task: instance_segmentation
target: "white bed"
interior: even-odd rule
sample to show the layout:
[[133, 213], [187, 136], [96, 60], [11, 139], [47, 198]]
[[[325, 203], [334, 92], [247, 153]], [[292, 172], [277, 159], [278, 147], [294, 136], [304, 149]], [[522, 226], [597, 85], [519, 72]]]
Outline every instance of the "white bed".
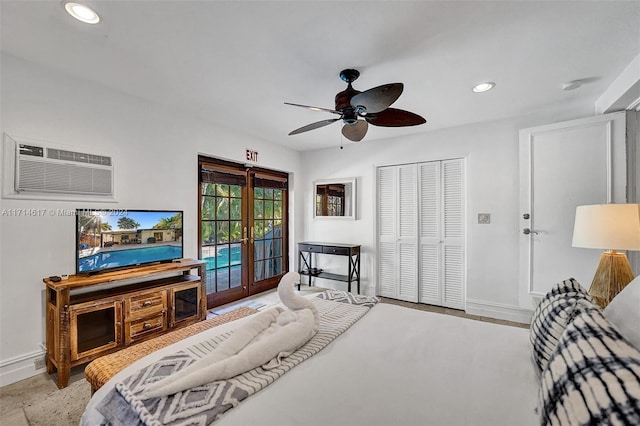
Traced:
[[[215, 423], [221, 425], [363, 425], [428, 425], [526, 425], [539, 424], [539, 416], [535, 413], [539, 383], [531, 363], [531, 347], [528, 330], [379, 303], [362, 318], [319, 353], [292, 369], [266, 388], [251, 396], [221, 416]], [[104, 419], [94, 407], [114, 385], [142, 367], [181, 347], [192, 345], [206, 336], [212, 336], [235, 328], [248, 318], [244, 318], [215, 328], [158, 351], [138, 361], [116, 375], [94, 394], [82, 418], [81, 425], [99, 425]]]

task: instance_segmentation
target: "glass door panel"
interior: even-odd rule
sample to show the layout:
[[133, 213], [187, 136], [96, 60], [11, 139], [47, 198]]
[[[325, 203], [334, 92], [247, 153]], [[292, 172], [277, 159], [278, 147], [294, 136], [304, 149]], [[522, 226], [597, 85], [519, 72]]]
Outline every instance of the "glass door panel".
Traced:
[[252, 288], [256, 288], [255, 292], [276, 286], [285, 271], [285, 261], [283, 251], [283, 200], [284, 190], [275, 188], [255, 186], [253, 192], [253, 210], [254, 214], [252, 219], [253, 259], [253, 273]]
[[218, 183], [201, 183], [201, 257], [206, 262], [207, 274], [207, 281], [206, 286], [208, 302], [216, 301], [225, 304], [227, 299], [232, 299], [245, 296], [245, 290], [242, 282], [243, 238], [243, 187], [239, 185]]

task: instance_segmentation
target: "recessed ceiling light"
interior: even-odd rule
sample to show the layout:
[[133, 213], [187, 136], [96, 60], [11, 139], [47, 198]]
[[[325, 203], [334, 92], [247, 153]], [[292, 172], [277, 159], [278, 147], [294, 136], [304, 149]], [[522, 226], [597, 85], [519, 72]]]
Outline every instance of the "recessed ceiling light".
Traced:
[[495, 86], [495, 82], [482, 82], [484, 83], [480, 83], [473, 87], [473, 92], [479, 93], [487, 91], [491, 89]]
[[70, 15], [76, 19], [85, 23], [92, 24], [97, 24], [100, 20], [99, 15], [93, 10], [87, 6], [82, 4], [72, 2], [68, 2], [64, 4], [65, 9]]

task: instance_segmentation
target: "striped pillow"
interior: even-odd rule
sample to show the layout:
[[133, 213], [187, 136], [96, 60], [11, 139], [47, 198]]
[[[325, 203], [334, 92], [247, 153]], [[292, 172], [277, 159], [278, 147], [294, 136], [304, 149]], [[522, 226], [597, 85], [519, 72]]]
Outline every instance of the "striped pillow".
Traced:
[[629, 344], [605, 318], [600, 310], [594, 309], [581, 314], [568, 326], [542, 375], [540, 391], [541, 425], [588, 425], [636, 425], [640, 424], [640, 351]]
[[552, 289], [546, 294], [534, 312], [531, 323], [530, 332], [530, 340], [533, 346], [533, 361], [537, 368], [537, 374], [541, 373], [545, 368], [565, 329], [577, 315], [589, 309], [597, 308], [593, 300], [575, 279], [571, 278], [554, 285]]

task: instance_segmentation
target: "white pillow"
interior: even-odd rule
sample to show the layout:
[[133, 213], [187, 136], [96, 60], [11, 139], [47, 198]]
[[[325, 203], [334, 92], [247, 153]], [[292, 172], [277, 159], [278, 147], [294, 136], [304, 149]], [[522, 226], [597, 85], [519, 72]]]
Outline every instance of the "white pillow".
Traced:
[[620, 333], [633, 345], [640, 350], [640, 276], [638, 276], [625, 287], [607, 306], [604, 310], [605, 317], [614, 324]]

